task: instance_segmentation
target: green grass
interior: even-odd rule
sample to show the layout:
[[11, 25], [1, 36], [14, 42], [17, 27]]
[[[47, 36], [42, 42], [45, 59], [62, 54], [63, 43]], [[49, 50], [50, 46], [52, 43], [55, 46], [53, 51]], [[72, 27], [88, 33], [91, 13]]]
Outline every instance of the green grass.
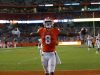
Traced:
[[[40, 51], [36, 48], [38, 47], [24, 47], [20, 48], [16, 48], [4, 49], [0, 49], [0, 71], [18, 70], [43, 70], [41, 63], [39, 52]], [[98, 54], [95, 53], [96, 51], [95, 47], [94, 49], [92, 48], [89, 52], [86, 47], [82, 48], [80, 48], [76, 46], [57, 46], [57, 50], [62, 62], [62, 64], [61, 65], [57, 65], [56, 69], [59, 70], [81, 70], [96, 69], [100, 69], [100, 53]]]

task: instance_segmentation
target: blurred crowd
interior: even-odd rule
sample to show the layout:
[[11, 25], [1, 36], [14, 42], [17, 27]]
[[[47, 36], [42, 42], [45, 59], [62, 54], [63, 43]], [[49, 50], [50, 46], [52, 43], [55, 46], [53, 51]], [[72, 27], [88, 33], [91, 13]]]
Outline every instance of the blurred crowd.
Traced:
[[[3, 20], [14, 20], [12, 19], [19, 20], [42, 20], [46, 17], [48, 17], [48, 15], [53, 18], [56, 19], [67, 19], [84, 18], [94, 18], [92, 17], [99, 18], [100, 16], [100, 12], [98, 11], [81, 11], [82, 8], [86, 8], [86, 9], [88, 8], [83, 5], [84, 6], [67, 6], [63, 7], [63, 6], [48, 7], [48, 8], [43, 6], [39, 7], [35, 5], [40, 4], [44, 4], [48, 3], [48, 4], [52, 3], [56, 5], [57, 4], [61, 4], [77, 2], [81, 3], [84, 2], [82, 3], [86, 2], [84, 3], [91, 2], [99, 2], [99, 0], [0, 0], [0, 7], [1, 5], [0, 12], [0, 19]], [[2, 25], [0, 25], [0, 40], [4, 40], [11, 41], [15, 40], [19, 42], [30, 42], [37, 41], [35, 40], [39, 38], [40, 37], [35, 38], [37, 37], [27, 37], [23, 36], [26, 34], [30, 34], [32, 32], [36, 32], [37, 30], [40, 26], [39, 24], [32, 24], [28, 25], [30, 24], [26, 25], [28, 24], [17, 25], [19, 26], [17, 27], [20, 32], [20, 36], [12, 33], [14, 32], [13, 31], [16, 31], [16, 29], [13, 30], [6, 33], [1, 32], [3, 31], [7, 28], [9, 28], [8, 24], [7, 24], [3, 26], [5, 26], [5, 29], [2, 29]], [[66, 32], [67, 33], [78, 33], [82, 27], [86, 27], [88, 30], [89, 34], [94, 35], [94, 30], [92, 26], [92, 23], [84, 25], [84, 23], [80, 23], [80, 24], [78, 23], [74, 24], [76, 23], [69, 24], [63, 23], [59, 23], [57, 24], [59, 28], [63, 31], [64, 29]], [[79, 36], [71, 37], [69, 37], [59, 36], [59, 41], [65, 41], [74, 40], [78, 40], [80, 39]], [[99, 33], [100, 31], [100, 27], [99, 25], [100, 23], [96, 23], [95, 33]], [[96, 7], [100, 7], [96, 5], [92, 6], [91, 5], [89, 6], [94, 8]]]
[[15, 5], [20, 5], [18, 4], [22, 5], [26, 5], [29, 6], [27, 5], [40, 4], [47, 4], [45, 3], [50, 4], [50, 3], [57, 4], [67, 3], [80, 2], [78, 3], [85, 2], [99, 2], [99, 0], [0, 0], [0, 3], [4, 4]]
[[[0, 13], [30, 13], [45, 12], [62, 12], [77, 11], [75, 12], [80, 11], [85, 11], [83, 10], [88, 11], [92, 9], [90, 8], [95, 9], [96, 9], [96, 8], [100, 10], [99, 5], [93, 4], [95, 5], [92, 5], [86, 2], [99, 2], [99, 0], [0, 0]], [[78, 5], [63, 5], [67, 3], [68, 3], [72, 4], [70, 3], [75, 3], [73, 2], [78, 2], [82, 4]], [[51, 3], [55, 5], [52, 7], [46, 7], [45, 4], [50, 4]]]
[[[10, 41], [16, 40], [18, 42], [37, 42], [39, 38], [40, 37], [31, 36], [33, 37], [27, 36], [29, 37], [25, 36], [28, 34], [28, 35], [32, 32], [36, 32], [40, 26], [40, 24], [25, 24], [27, 25], [23, 24], [20, 24], [16, 27], [18, 28], [15, 28], [12, 30], [8, 32], [4, 33], [3, 34], [4, 29], [3, 31], [1, 27], [0, 31], [1, 30], [0, 36], [0, 40], [6, 41], [5, 40], [12, 42]], [[86, 27], [86, 28], [88, 31], [87, 35], [88, 34], [92, 36], [94, 36], [94, 28], [93, 28], [91, 24], [91, 26], [87, 25], [82, 25], [84, 26], [80, 25], [71, 25], [58, 23], [57, 25], [58, 29], [59, 27], [61, 31], [64, 32], [72, 34], [77, 34], [75, 33], [79, 34], [80, 31], [82, 27]], [[58, 39], [60, 41], [75, 41], [80, 40], [80, 35], [78, 35], [76, 36], [59, 36]], [[100, 31], [100, 26], [99, 25], [95, 27], [95, 35], [97, 35]]]
[[93, 12], [67, 12], [63, 13], [39, 13], [35, 14], [21, 13], [17, 14], [13, 13], [0, 13], [0, 19], [3, 20], [7, 19], [10, 20], [14, 20], [12, 19], [17, 20], [43, 20], [44, 18], [49, 16], [53, 18], [54, 19], [70, 19], [83, 18], [93, 18], [93, 17], [94, 16], [94, 18], [98, 18], [100, 17], [100, 12], [94, 12], [94, 15], [93, 14]]

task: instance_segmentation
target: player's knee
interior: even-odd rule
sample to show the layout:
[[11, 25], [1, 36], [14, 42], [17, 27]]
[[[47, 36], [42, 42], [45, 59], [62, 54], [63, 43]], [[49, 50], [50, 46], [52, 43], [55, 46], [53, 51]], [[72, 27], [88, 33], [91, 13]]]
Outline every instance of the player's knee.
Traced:
[[49, 72], [50, 73], [55, 71], [55, 67], [57, 66], [54, 65], [52, 66], [51, 66], [48, 68]]

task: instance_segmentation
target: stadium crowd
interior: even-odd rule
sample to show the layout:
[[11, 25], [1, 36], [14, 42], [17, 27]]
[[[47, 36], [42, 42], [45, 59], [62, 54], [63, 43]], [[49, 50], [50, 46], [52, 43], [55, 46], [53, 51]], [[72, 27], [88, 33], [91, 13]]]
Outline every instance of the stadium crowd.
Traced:
[[[46, 17], [48, 17], [48, 15], [55, 19], [67, 19], [84, 18], [93, 18], [93, 15], [95, 18], [99, 18], [100, 16], [100, 12], [98, 11], [81, 11], [82, 7], [83, 9], [85, 5], [78, 7], [80, 6], [65, 6], [67, 7], [59, 6], [53, 8], [51, 7], [48, 8], [43, 6], [44, 7], [38, 7], [34, 5], [39, 4], [52, 3], [54, 4], [59, 3], [57, 4], [68, 3], [77, 2], [81, 3], [84, 2], [82, 3], [91, 2], [99, 2], [99, 0], [73, 0], [75, 1], [71, 0], [0, 0], [0, 7], [1, 5], [0, 12], [0, 19], [3, 20], [15, 20], [13, 19], [18, 20], [42, 20]], [[16, 40], [18, 42], [33, 42], [40, 37], [37, 38], [33, 37], [25, 37], [24, 34], [30, 34], [31, 32], [35, 32], [39, 28], [40, 24], [22, 24], [20, 25], [19, 23], [17, 27], [20, 33], [20, 36], [15, 34], [13, 34], [12, 30], [6, 33], [3, 33], [4, 30], [8, 29], [9, 29], [9, 24], [4, 24], [6, 25], [0, 24], [0, 39], [1, 41], [5, 41], [6, 40], [11, 42], [12, 41]], [[65, 30], [64, 32], [73, 34], [74, 33], [78, 33], [82, 27], [86, 27], [88, 30], [89, 34], [93, 36], [94, 32], [94, 30], [92, 26], [92, 23], [84, 25], [84, 23], [74, 23], [70, 24], [64, 23], [57, 23], [57, 25], [62, 31]], [[75, 37], [70, 36], [70, 37], [59, 36], [59, 41], [71, 41], [80, 40], [79, 35], [77, 36], [73, 36]], [[100, 23], [96, 22], [96, 26], [95, 31], [96, 29], [95, 33], [99, 33], [100, 31], [100, 27], [99, 25]], [[16, 31], [16, 29], [13, 30]], [[20, 2], [20, 6], [19, 4]], [[94, 6], [95, 8], [95, 5]], [[94, 12], [94, 15], [93, 14]], [[3, 28], [4, 26], [4, 29]]]
[[[29, 6], [27, 5], [40, 4], [44, 4], [48, 3], [51, 4], [49, 3], [57, 4], [67, 3], [71, 3], [76, 2], [74, 3], [80, 2], [78, 3], [85, 2], [99, 2], [99, 0], [0, 0], [0, 3], [4, 5], [8, 4], [9, 5], [19, 5], [19, 3], [21, 7], [23, 5], [27, 6], [25, 5]], [[60, 3], [58, 3], [58, 2], [59, 2]]]
[[[21, 42], [32, 42], [36, 41], [39, 37], [35, 38], [36, 37], [29, 37], [23, 36], [26, 34], [30, 34], [32, 32], [36, 32], [37, 30], [40, 26], [40, 24], [33, 24], [35, 25], [31, 24], [25, 24], [27, 25], [23, 24], [25, 25], [21, 24], [20, 26], [20, 24], [17, 26], [18, 30], [16, 30], [16, 28], [11, 31], [10, 31], [5, 33], [3, 33], [4, 31], [1, 27], [0, 32], [1, 30], [0, 36], [0, 40], [6, 40], [4, 39], [11, 41], [13, 41], [13, 39], [16, 39], [16, 41]], [[88, 30], [88, 34], [92, 35], [93, 37], [94, 34], [94, 30], [92, 26], [89, 27], [88, 25], [82, 25], [84, 26], [80, 25], [72, 25], [72, 26], [68, 24], [65, 24], [65, 25], [62, 23], [63, 24], [59, 23], [58, 23], [57, 27], [59, 28], [64, 32], [74, 34], [75, 33], [79, 33], [81, 29], [81, 28], [86, 26], [86, 27]], [[64, 37], [66, 36], [59, 36], [59, 41], [73, 41], [80, 40], [79, 35], [75, 36], [72, 35], [68, 36]], [[99, 25], [95, 28], [96, 32], [95, 33], [99, 33], [100, 31], [100, 26]], [[19, 31], [20, 33], [21, 34], [16, 34], [12, 32], [13, 31]], [[8, 28], [7, 26], [6, 28]]]
[[[11, 20], [15, 19], [13, 20], [42, 20], [46, 17], [48, 17], [48, 15], [55, 19], [69, 19], [82, 18], [93, 18], [93, 12], [68, 12], [64, 13], [43, 13], [39, 14], [41, 13], [34, 14], [22, 13], [23, 14], [19, 13], [21, 14], [15, 13], [17, 14], [13, 13], [0, 13], [0, 19], [5, 20], [6, 19]], [[100, 16], [100, 12], [95, 12], [94, 15], [95, 18], [99, 18]]]

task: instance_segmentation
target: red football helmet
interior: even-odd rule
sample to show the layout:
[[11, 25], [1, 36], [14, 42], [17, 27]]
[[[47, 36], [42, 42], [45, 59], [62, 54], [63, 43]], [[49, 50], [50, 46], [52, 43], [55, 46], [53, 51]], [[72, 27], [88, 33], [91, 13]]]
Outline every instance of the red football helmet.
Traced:
[[44, 19], [44, 23], [43, 23], [45, 28], [52, 28], [54, 23], [52, 19], [48, 17]]

